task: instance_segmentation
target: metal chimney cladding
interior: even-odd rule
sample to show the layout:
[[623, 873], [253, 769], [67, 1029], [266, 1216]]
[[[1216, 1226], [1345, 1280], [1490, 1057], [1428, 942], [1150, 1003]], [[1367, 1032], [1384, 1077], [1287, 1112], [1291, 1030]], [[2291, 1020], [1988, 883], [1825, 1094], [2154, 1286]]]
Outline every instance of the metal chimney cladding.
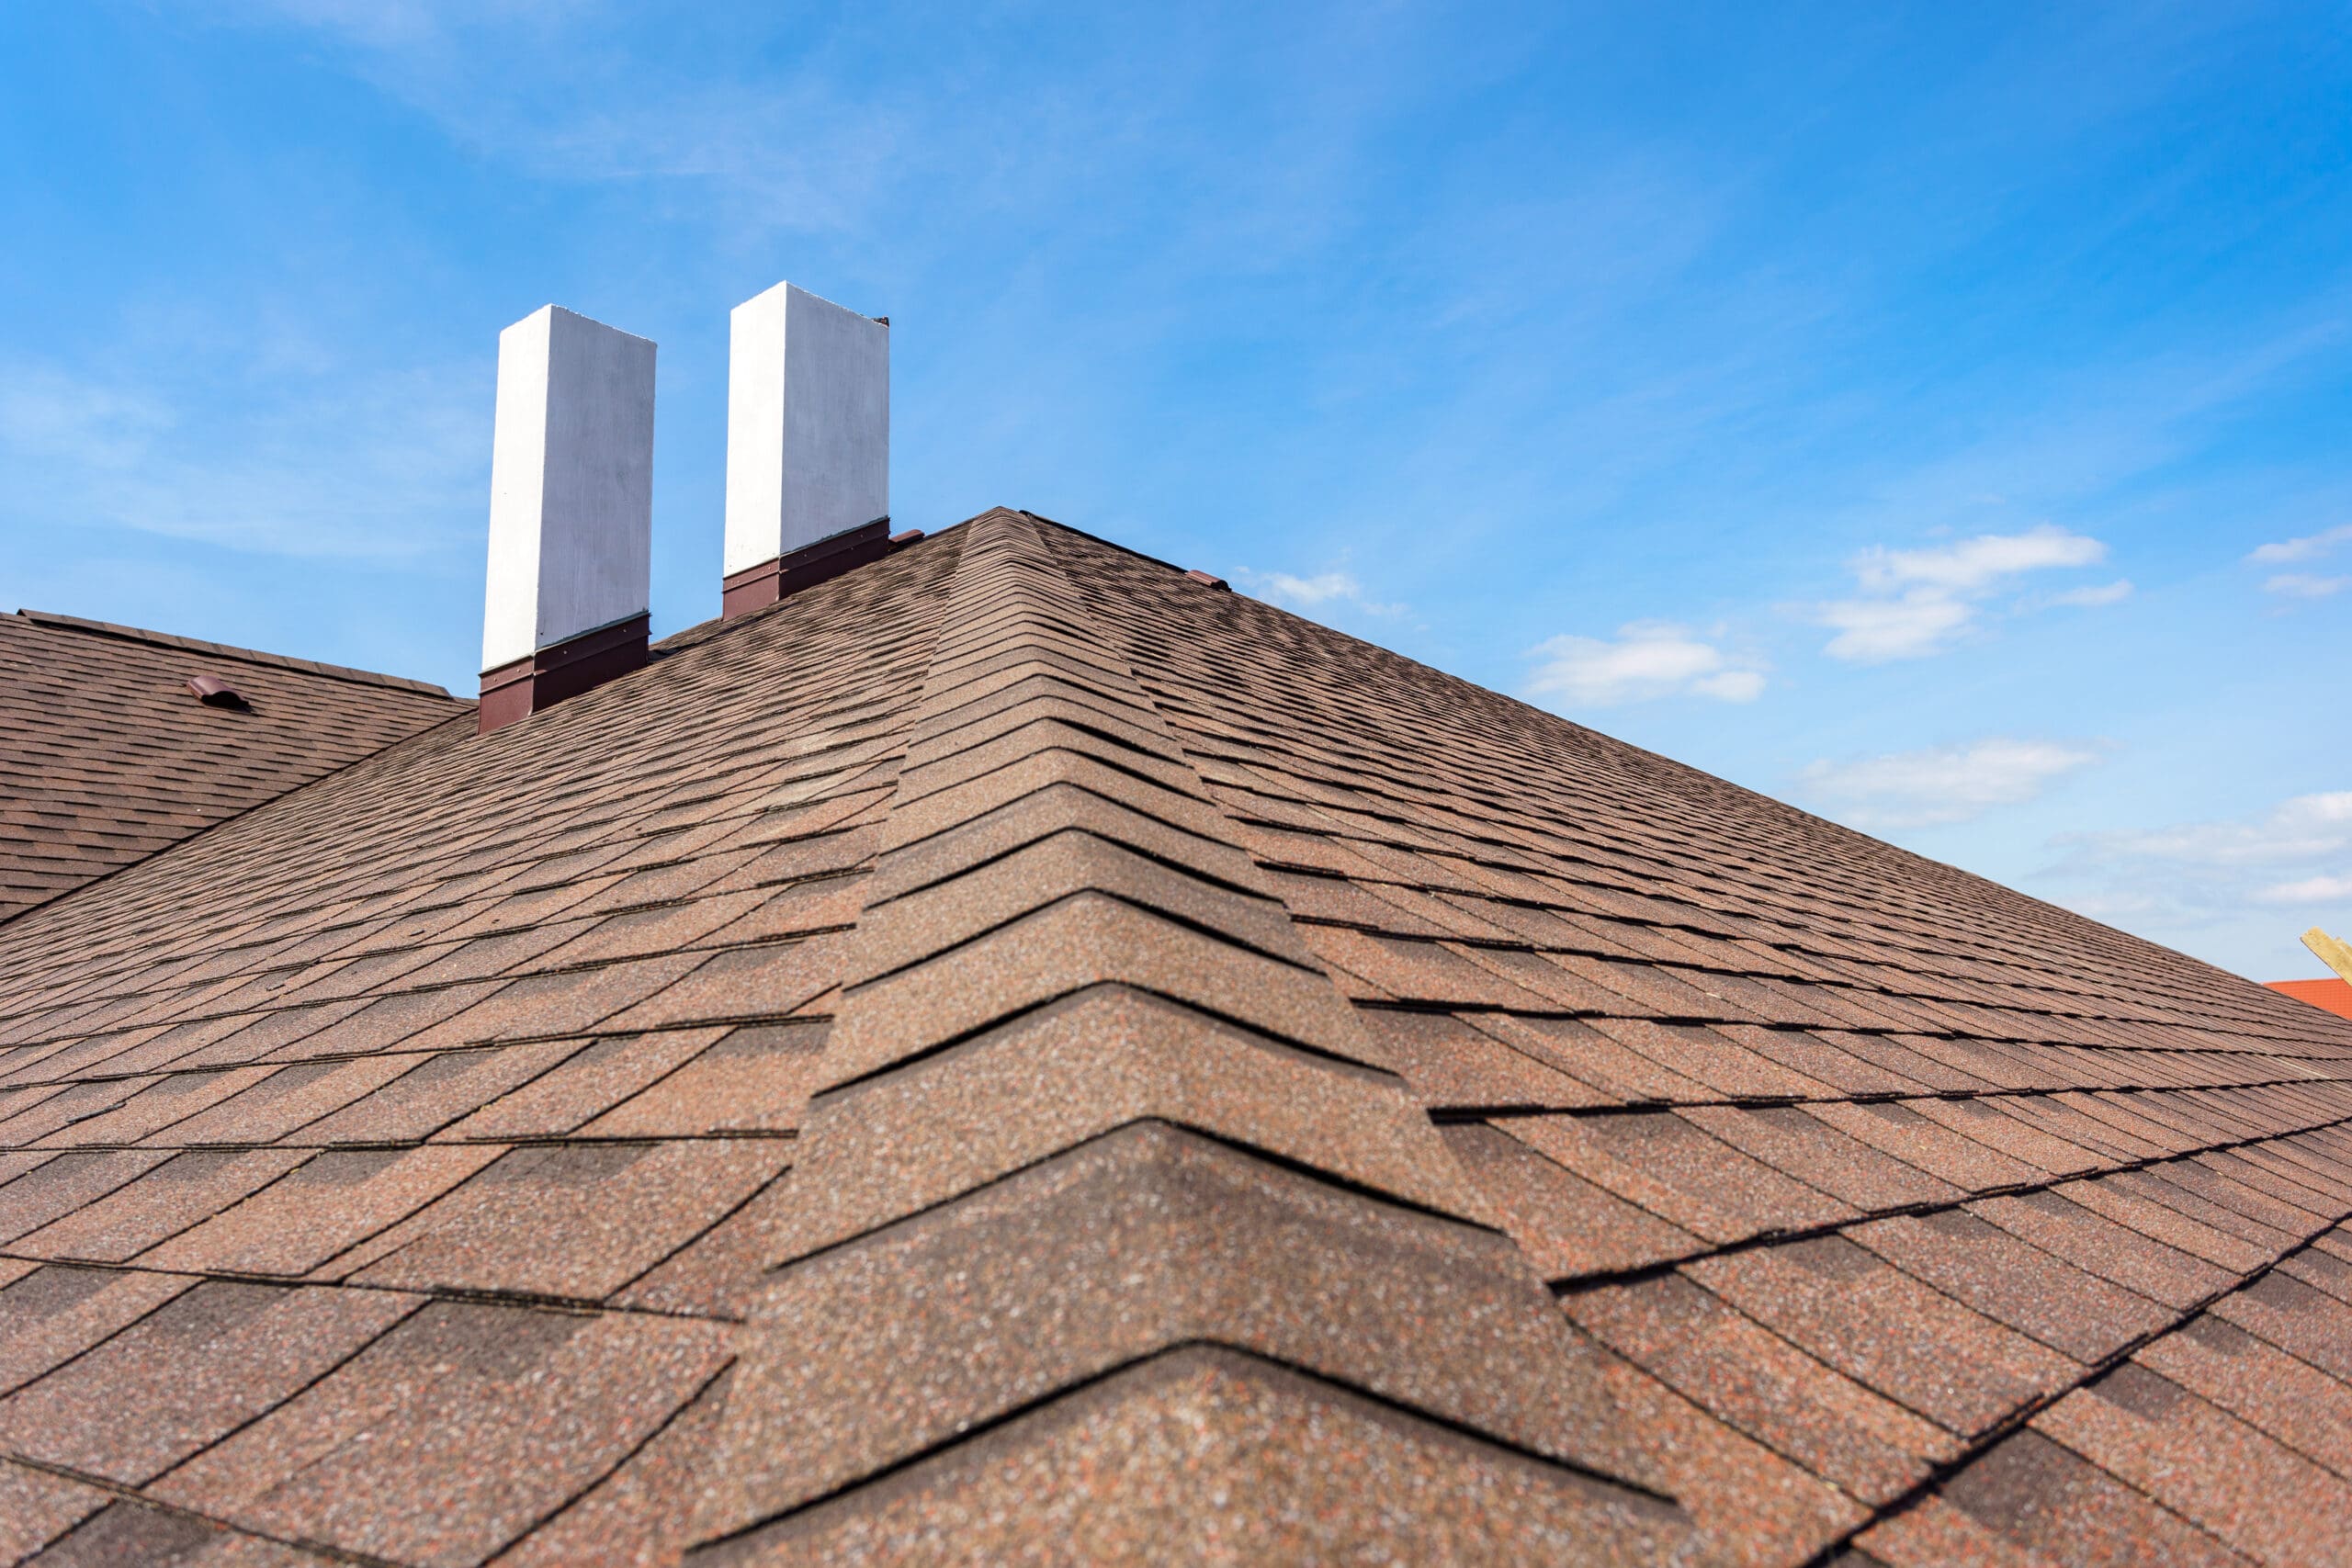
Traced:
[[649, 628], [651, 478], [656, 344], [551, 304], [505, 329], [500, 337], [480, 726], [485, 733], [645, 663]]
[[788, 283], [781, 283], [737, 307], [731, 316], [724, 580], [724, 613], [734, 615], [884, 555], [888, 551], [889, 325], [828, 301]]

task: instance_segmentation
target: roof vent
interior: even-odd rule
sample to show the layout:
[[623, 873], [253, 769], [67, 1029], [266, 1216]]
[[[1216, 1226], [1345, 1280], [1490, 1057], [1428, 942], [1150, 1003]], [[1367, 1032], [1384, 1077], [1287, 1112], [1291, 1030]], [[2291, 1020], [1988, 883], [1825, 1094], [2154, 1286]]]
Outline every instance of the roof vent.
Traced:
[[723, 607], [729, 616], [774, 603], [786, 594], [878, 558], [888, 552], [888, 327], [887, 319], [865, 317], [785, 282], [736, 307], [731, 317]]
[[479, 728], [483, 734], [642, 665], [648, 657], [650, 504], [656, 344], [551, 304], [504, 330], [500, 344]]
[[239, 692], [219, 678], [209, 674], [198, 674], [187, 680], [185, 687], [207, 706], [242, 710], [249, 705], [246, 700]]

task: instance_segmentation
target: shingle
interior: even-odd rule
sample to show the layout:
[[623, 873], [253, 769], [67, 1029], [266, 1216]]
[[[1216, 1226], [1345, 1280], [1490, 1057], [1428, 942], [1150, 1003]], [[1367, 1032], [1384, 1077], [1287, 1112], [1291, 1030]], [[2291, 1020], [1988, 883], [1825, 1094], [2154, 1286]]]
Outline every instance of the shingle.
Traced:
[[1690, 1102], [1713, 1099], [1713, 1092], [1704, 1085], [1669, 1070], [1648, 1056], [1630, 1049], [1581, 1020], [1519, 1017], [1500, 1013], [1473, 1014], [1474, 1024], [1516, 1049], [1589, 1086], [1610, 1100], [1633, 1102]]
[[2067, 1184], [2059, 1190], [2070, 1200], [2147, 1238], [2242, 1275], [2269, 1261], [2274, 1253], [2190, 1217], [2127, 1183], [2128, 1172]]
[[286, 1174], [308, 1156], [300, 1152], [198, 1150], [175, 1155], [131, 1182], [60, 1218], [13, 1243], [17, 1251], [38, 1258], [121, 1262], [236, 1203]]
[[2048, 1438], [2028, 1429], [2001, 1440], [1947, 1482], [1939, 1494], [1862, 1534], [1859, 1544], [1894, 1568], [1939, 1568], [1955, 1563], [2055, 1564], [2060, 1568], [2135, 1568], [2155, 1562], [2188, 1568], [2239, 1568], [2245, 1561], [2187, 1522]]
[[2154, 1303], [2071, 1267], [1963, 1210], [1943, 1210], [1920, 1216], [1897, 1216], [1850, 1228], [1849, 1238], [1972, 1308], [2086, 1363], [2099, 1362], [2132, 1338], [2169, 1325], [2173, 1316]]
[[1831, 1235], [1707, 1258], [1685, 1266], [1690, 1276], [1758, 1321], [1856, 1380], [1965, 1437], [1978, 1433], [2037, 1396], [2063, 1386], [2075, 1374], [2075, 1363], [2016, 1334], [1894, 1269], [1849, 1240]]
[[[886, 1485], [867, 1488], [731, 1543], [744, 1565], [903, 1557], [923, 1561], [1012, 1562], [1049, 1542], [1076, 1561], [1496, 1561], [1522, 1551], [1609, 1566], [1657, 1561], [1688, 1548], [1688, 1522], [1650, 1499], [1459, 1437], [1329, 1383], [1213, 1348], [1190, 1348], [1115, 1374], [1070, 1398], [952, 1447]], [[1268, 1463], [1270, 1455], [1316, 1453], [1313, 1464]], [[1735, 1467], [1713, 1452], [1718, 1476]]]
[[1970, 1191], [2019, 1185], [2038, 1185], [2047, 1179], [2045, 1173], [1923, 1116], [1917, 1107], [1928, 1101], [1807, 1105], [1804, 1113], [1944, 1181]]
[[130, 1484], [144, 1483], [199, 1449], [300, 1391], [423, 1303], [393, 1292], [300, 1289], [209, 1281], [181, 1294], [90, 1352], [0, 1401], [0, 1442], [28, 1457]]
[[151, 1076], [133, 1078], [74, 1084], [39, 1100], [0, 1123], [0, 1145], [19, 1147], [36, 1145], [63, 1129], [68, 1130], [85, 1122], [107, 1115], [158, 1080]]
[[360, 1283], [401, 1288], [517, 1292], [575, 1299], [600, 1300], [657, 1263], [725, 1214], [785, 1165], [789, 1155], [767, 1141], [550, 1145], [513, 1150], [401, 1225], [396, 1249], [356, 1273]]
[[177, 1146], [209, 1144], [259, 1144], [284, 1137], [361, 1098], [414, 1066], [414, 1057], [375, 1056], [354, 1060], [303, 1062], [285, 1066], [210, 1108], [149, 1137], [151, 1142]]
[[739, 949], [718, 954], [644, 1000], [608, 1018], [603, 1027], [613, 1032], [777, 1016], [805, 1005], [842, 980], [838, 938], [820, 936], [798, 942]]
[[[1350, 1198], [1340, 1189], [1192, 1134], [1148, 1124], [1127, 1127], [902, 1225], [817, 1254], [773, 1277], [744, 1352], [749, 1371], [730, 1394], [729, 1447], [741, 1469], [742, 1496], [708, 1523], [736, 1529], [830, 1491], [909, 1449], [918, 1452], [954, 1433], [1143, 1356], [1206, 1339], [1287, 1363], [1560, 1460], [1643, 1481], [1647, 1464], [1626, 1433], [1611, 1427], [1583, 1352], [1538, 1284], [1508, 1262], [1510, 1245], [1451, 1222]], [[1391, 1265], [1378, 1292], [1343, 1289], [1349, 1238], [1374, 1239]], [[1535, 1383], [1496, 1375], [1535, 1356], [1567, 1374]], [[1016, 1303], [1025, 1327], [1015, 1333], [997, 1325]], [[888, 1364], [895, 1376], [877, 1382], [865, 1369]]]
[[1550, 1063], [1498, 1041], [1444, 1013], [1369, 1008], [1362, 1012], [1364, 1025], [1393, 1067], [1431, 1108], [1573, 1108], [1612, 1103], [1614, 1099], [1558, 1070]]
[[1758, 1565], [1806, 1558], [1867, 1520], [1867, 1513], [1851, 1498], [1693, 1405], [1647, 1373], [1621, 1362], [1604, 1368], [1604, 1380], [1623, 1419], [1655, 1445], [1668, 1490], [1691, 1513], [1700, 1528], [1691, 1555], [1698, 1561]]
[[388, 1058], [398, 1065], [400, 1074], [334, 1114], [302, 1126], [289, 1137], [304, 1145], [408, 1142], [425, 1138], [548, 1070], [581, 1048], [579, 1041], [549, 1041]]
[[440, 1133], [442, 1138], [507, 1140], [552, 1136], [571, 1132], [617, 1106], [700, 1053], [729, 1032], [723, 1027], [666, 1031], [600, 1039], [562, 1058], [559, 1065], [493, 1100]]
[[695, 1504], [725, 1404], [729, 1375], [724, 1372], [616, 1469], [500, 1559], [501, 1568], [639, 1568], [666, 1562], [690, 1537]]
[[282, 1543], [221, 1529], [197, 1516], [168, 1511], [132, 1500], [118, 1500], [95, 1515], [33, 1560], [38, 1568], [113, 1568], [116, 1564], [137, 1563], [145, 1568], [311, 1568], [329, 1560]]
[[193, 1279], [145, 1272], [51, 1264], [23, 1274], [0, 1290], [0, 1393], [10, 1392], [83, 1352], [196, 1283]]
[[1554, 1280], [1636, 1269], [1702, 1250], [1698, 1237], [1582, 1179], [1493, 1126], [1456, 1124], [1444, 1129], [1447, 1143], [1497, 1211], [1498, 1220], [1541, 1273]]
[[530, 976], [511, 981], [464, 1011], [447, 1018], [402, 1042], [410, 1049], [425, 1049], [581, 1033], [662, 989], [707, 959], [697, 953], [625, 961], [597, 967]]
[[463, 1180], [503, 1152], [501, 1145], [411, 1149], [330, 1150], [314, 1156], [286, 1177], [232, 1208], [161, 1245], [146, 1261], [164, 1269], [280, 1276], [302, 1275], [406, 1216]]
[[2352, 1309], [2290, 1277], [2272, 1272], [2238, 1292], [2220, 1298], [2210, 1309], [2214, 1315], [2259, 1337], [2341, 1380], [2352, 1382]]
[[[320, 1382], [156, 1483], [156, 1495], [262, 1531], [304, 1537], [343, 1549], [444, 1568], [479, 1563], [620, 1461], [715, 1373], [724, 1355], [713, 1326], [639, 1316], [588, 1317], [446, 1303], [427, 1307]], [[366, 1506], [365, 1497], [401, 1496], [400, 1508]]]
[[2229, 1283], [2233, 1276], [2222, 1269], [2071, 1200], [2077, 1184], [2072, 1183], [2043, 1190], [1983, 1200], [1970, 1205], [1970, 1211], [2066, 1262], [2178, 1310], [2198, 1303]]
[[129, 1184], [170, 1157], [169, 1153], [131, 1150], [58, 1152], [0, 1187], [0, 1242], [12, 1242]]
[[1799, 1183], [1713, 1137], [1672, 1112], [1626, 1112], [1560, 1117], [1518, 1117], [1506, 1125], [1510, 1134], [1594, 1184], [1719, 1246], [1768, 1231], [1805, 1229], [1855, 1217], [1856, 1210], [1835, 1197]]
[[1722, 1141], [1742, 1150], [1792, 1178], [1840, 1199], [1866, 1213], [1914, 1204], [1949, 1201], [1960, 1196], [1960, 1190], [1849, 1137], [1796, 1107], [1736, 1108], [1695, 1106], [1678, 1114]]
[[2342, 1476], [2352, 1476], [2352, 1386], [2216, 1317], [2202, 1314], [2177, 1332], [2154, 1339], [2134, 1354], [2136, 1361], [2255, 1426], [2294, 1450]]
[[111, 1494], [85, 1484], [0, 1459], [0, 1557], [13, 1562], [30, 1558], [35, 1551], [107, 1505]]
[[2038, 1416], [2033, 1426], [2246, 1553], [2268, 1562], [2321, 1564], [2352, 1562], [2352, 1546], [2342, 1527], [2352, 1512], [2352, 1487], [2168, 1380], [2129, 1362]]
[[1885, 1503], [1925, 1476], [1930, 1464], [1955, 1457], [1960, 1447], [1947, 1433], [1860, 1386], [1767, 1331], [1680, 1275], [1668, 1274], [1625, 1285], [1579, 1292], [1563, 1303], [1579, 1325], [1706, 1410], [1867, 1502]]

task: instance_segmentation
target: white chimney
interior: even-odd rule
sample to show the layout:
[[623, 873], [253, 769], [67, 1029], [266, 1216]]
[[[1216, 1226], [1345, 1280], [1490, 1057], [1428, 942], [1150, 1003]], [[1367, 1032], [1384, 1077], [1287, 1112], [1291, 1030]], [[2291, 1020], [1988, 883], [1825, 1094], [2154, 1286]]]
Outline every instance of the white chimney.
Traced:
[[650, 580], [650, 502], [656, 344], [551, 304], [503, 331], [500, 343], [484, 629], [481, 728], [484, 733], [642, 664], [646, 656]]
[[783, 594], [888, 552], [888, 328], [887, 321], [861, 315], [782, 282], [733, 310], [731, 325], [724, 572], [724, 609], [729, 615], [774, 602]]

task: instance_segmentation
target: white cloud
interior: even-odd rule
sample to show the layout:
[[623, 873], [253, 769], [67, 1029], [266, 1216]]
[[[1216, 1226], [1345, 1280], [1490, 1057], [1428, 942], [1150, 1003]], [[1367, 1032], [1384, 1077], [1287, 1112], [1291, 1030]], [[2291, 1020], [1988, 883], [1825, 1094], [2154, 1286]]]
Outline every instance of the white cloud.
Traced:
[[2295, 904], [2334, 902], [2352, 899], [2352, 875], [2334, 875], [2323, 874], [2272, 886], [2259, 890], [2253, 896], [2256, 901], [2270, 904]]
[[0, 501], [0, 522], [28, 528], [95, 524], [291, 557], [413, 558], [471, 538], [487, 490], [489, 368], [277, 376], [278, 390], [232, 416], [216, 409], [217, 384], [176, 388], [106, 375], [74, 376], [36, 361], [0, 365], [0, 463], [12, 477]]
[[[1830, 657], [1861, 663], [1928, 656], [1948, 648], [1973, 624], [1984, 602], [2030, 573], [2095, 565], [2105, 558], [2108, 547], [2098, 540], [2048, 524], [2016, 534], [1979, 536], [1939, 547], [1907, 549], [1873, 547], [1849, 563], [1862, 596], [1815, 605], [1812, 618], [1837, 632], [1824, 649]], [[2088, 607], [2116, 603], [2132, 592], [2128, 580], [2058, 596], [2056, 601]]]
[[2296, 795], [2252, 819], [2182, 824], [2160, 829], [2084, 835], [2067, 841], [2090, 846], [2109, 857], [2163, 862], [2200, 868], [2270, 865], [2308, 862], [2324, 857], [2352, 854], [2352, 790]]
[[2054, 841], [2064, 855], [2048, 874], [2074, 887], [2065, 903], [2095, 918], [2127, 918], [2178, 944], [2194, 933], [2229, 926], [2272, 931], [2282, 940], [2312, 920], [2311, 912], [2286, 915], [2286, 908], [2332, 905], [2352, 917], [2352, 790], [2295, 795], [2253, 817], [2175, 824], [2154, 829], [2070, 835]]
[[1817, 620], [1838, 632], [1824, 649], [1832, 657], [1860, 662], [1877, 662], [1934, 653], [1973, 618], [1974, 607], [1958, 600], [1932, 592], [1916, 592], [1894, 599], [1837, 601], [1818, 607]]
[[2120, 603], [2132, 594], [2135, 586], [2126, 578], [2107, 584], [2070, 590], [2054, 594], [2050, 602], [2054, 604], [2080, 607], [2098, 607]]
[[1261, 572], [1241, 568], [1235, 575], [1248, 587], [1267, 600], [1305, 612], [1327, 606], [1347, 605], [1375, 615], [1399, 615], [1407, 613], [1407, 605], [1379, 602], [1368, 597], [1361, 581], [1349, 572], [1330, 570], [1306, 578], [1285, 572]]
[[1916, 587], [1952, 593], [1973, 592], [2025, 572], [2096, 564], [2106, 557], [2106, 547], [2099, 541], [2045, 524], [2017, 535], [1985, 535], [1931, 549], [1894, 550], [1877, 546], [1857, 557], [1851, 566], [1862, 589], [1874, 592], [1890, 592]]
[[1839, 761], [1815, 761], [1799, 775], [1809, 793], [1835, 806], [1840, 818], [1860, 826], [1919, 827], [1970, 820], [1995, 807], [2030, 801], [2060, 779], [2100, 761], [2100, 751], [2088, 745], [1992, 737], [1973, 742]]
[[2315, 599], [2328, 597], [2352, 586], [2352, 576], [2327, 577], [2302, 573], [2283, 573], [2271, 576], [2263, 584], [2264, 592], [2290, 598]]
[[1600, 706], [1681, 695], [1695, 695], [1740, 704], [1753, 700], [1765, 689], [1765, 675], [1749, 661], [1733, 658], [1685, 627], [1669, 623], [1638, 622], [1621, 626], [1616, 641], [1566, 635], [1548, 639], [1529, 653], [1539, 662], [1525, 686], [1529, 695], [1573, 706]]
[[2312, 559], [2330, 553], [2337, 547], [2352, 540], [2352, 525], [2342, 525], [2312, 535], [2261, 545], [2245, 558], [2248, 562], [2256, 564], [2278, 564]]

